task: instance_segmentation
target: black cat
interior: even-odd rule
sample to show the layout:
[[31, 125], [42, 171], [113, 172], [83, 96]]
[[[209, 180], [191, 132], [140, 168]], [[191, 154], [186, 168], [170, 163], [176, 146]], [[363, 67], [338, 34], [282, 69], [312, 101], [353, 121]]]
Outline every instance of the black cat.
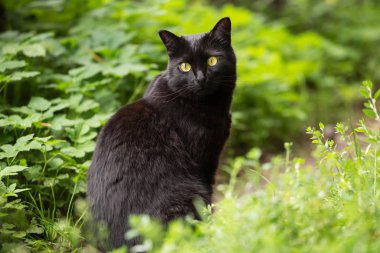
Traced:
[[126, 243], [124, 235], [128, 227], [128, 215], [133, 214], [147, 214], [166, 223], [173, 219], [191, 214], [197, 219], [197, 214], [193, 204], [194, 198], [200, 198], [207, 204], [211, 204], [212, 188], [220, 154], [229, 135], [231, 122], [230, 107], [236, 79], [236, 59], [231, 44], [231, 23], [229, 18], [222, 18], [209, 33], [179, 37], [168, 31], [161, 30], [159, 34], [167, 50], [169, 58], [168, 68], [154, 79], [141, 99], [120, 109], [106, 124], [99, 135], [92, 163], [88, 171], [87, 183], [88, 189], [87, 194], [95, 219], [105, 221], [110, 232], [110, 242], [113, 247], [118, 247]]

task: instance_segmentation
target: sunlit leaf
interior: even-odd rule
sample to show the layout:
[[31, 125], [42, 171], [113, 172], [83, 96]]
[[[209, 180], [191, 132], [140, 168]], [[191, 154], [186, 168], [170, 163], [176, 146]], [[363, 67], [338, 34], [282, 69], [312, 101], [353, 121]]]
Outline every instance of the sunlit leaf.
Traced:
[[8, 77], [10, 81], [19, 81], [24, 79], [34, 77], [41, 73], [37, 71], [16, 71], [18, 72], [13, 72], [13, 73], [8, 76], [10, 77]]
[[25, 61], [21, 61], [16, 60], [12, 61], [0, 62], [0, 72], [4, 72], [6, 70], [11, 70], [19, 68], [26, 66], [26, 62]]
[[28, 168], [25, 166], [18, 166], [17, 165], [13, 166], [5, 167], [4, 169], [0, 169], [0, 179], [6, 176], [13, 176], [18, 174], [18, 172], [20, 172]]
[[46, 51], [44, 47], [40, 44], [30, 44], [32, 45], [28, 45], [22, 48], [22, 52], [25, 53], [23, 54], [29, 57], [42, 57], [46, 55]]
[[32, 97], [28, 105], [28, 107], [29, 107], [35, 110], [40, 111], [44, 111], [48, 109], [50, 107], [51, 103], [47, 100], [41, 97]]

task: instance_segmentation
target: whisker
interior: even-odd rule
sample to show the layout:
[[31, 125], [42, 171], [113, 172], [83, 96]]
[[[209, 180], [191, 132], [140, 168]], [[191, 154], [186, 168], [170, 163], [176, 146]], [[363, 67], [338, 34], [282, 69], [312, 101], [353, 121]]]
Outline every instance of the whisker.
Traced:
[[185, 88], [187, 87], [184, 87], [180, 89], [172, 92], [172, 93], [167, 94], [163, 92], [156, 91], [157, 93], [166, 94], [164, 95], [154, 95], [156, 94], [151, 95], [151, 97], [156, 98], [166, 98], [171, 96], [176, 95], [183, 90], [187, 89]]

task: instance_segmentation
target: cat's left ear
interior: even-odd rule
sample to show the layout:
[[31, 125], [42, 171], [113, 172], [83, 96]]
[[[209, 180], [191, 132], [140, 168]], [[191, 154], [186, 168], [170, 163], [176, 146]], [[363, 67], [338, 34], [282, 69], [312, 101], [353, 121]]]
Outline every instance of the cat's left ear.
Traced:
[[159, 35], [166, 48], [169, 55], [170, 55], [176, 50], [178, 46], [180, 41], [180, 37], [166, 30], [160, 30], [159, 33]]
[[210, 32], [212, 38], [213, 38], [223, 43], [224, 44], [226, 44], [230, 45], [231, 43], [231, 22], [229, 17], [225, 17], [218, 21], [218, 22]]

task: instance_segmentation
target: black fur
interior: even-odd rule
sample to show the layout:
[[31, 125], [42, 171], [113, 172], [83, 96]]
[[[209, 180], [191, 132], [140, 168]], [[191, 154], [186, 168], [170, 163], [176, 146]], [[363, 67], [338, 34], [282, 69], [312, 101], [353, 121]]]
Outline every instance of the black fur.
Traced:
[[[167, 69], [155, 78], [141, 99], [120, 109], [106, 124], [99, 135], [92, 163], [88, 171], [88, 197], [94, 217], [107, 223], [110, 233], [110, 241], [113, 248], [125, 244], [124, 234], [128, 228], [128, 215], [133, 214], [148, 214], [166, 223], [173, 219], [190, 214], [197, 217], [193, 202], [194, 198], [200, 197], [207, 204], [211, 203], [212, 188], [220, 154], [229, 135], [231, 121], [229, 112], [236, 79], [236, 60], [231, 44], [231, 24], [229, 18], [222, 18], [209, 33], [179, 37], [167, 31], [160, 31], [159, 34], [168, 51], [169, 61]], [[193, 68], [187, 73], [179, 71], [180, 62], [189, 62]], [[218, 63], [211, 67], [206, 64], [209, 56], [218, 56]]]

